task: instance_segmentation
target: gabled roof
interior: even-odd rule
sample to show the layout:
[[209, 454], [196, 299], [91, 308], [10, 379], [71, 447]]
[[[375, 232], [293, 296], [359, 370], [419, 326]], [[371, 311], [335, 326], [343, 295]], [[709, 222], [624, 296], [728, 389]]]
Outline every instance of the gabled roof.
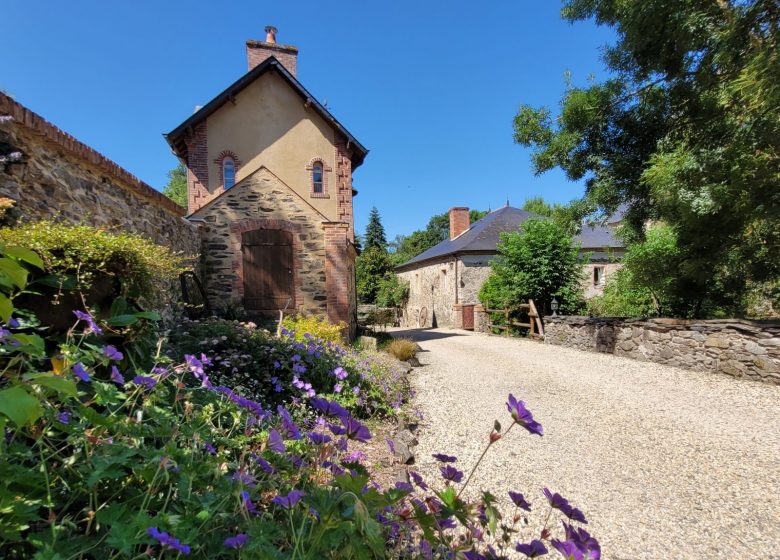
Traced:
[[219, 109], [227, 102], [234, 99], [236, 95], [265, 73], [271, 71], [277, 72], [299, 95], [314, 110], [329, 124], [346, 138], [348, 146], [353, 149], [352, 163], [353, 169], [361, 165], [368, 151], [352, 134], [343, 127], [334, 116], [311, 95], [302, 85], [276, 58], [272, 56], [248, 72], [231, 85], [169, 133], [163, 135], [175, 154], [186, 162], [187, 158], [186, 133]]
[[[446, 240], [395, 268], [399, 271], [414, 268], [415, 265], [453, 255], [462, 254], [497, 254], [496, 246], [499, 241], [500, 232], [517, 232], [522, 223], [533, 217], [539, 217], [537, 214], [506, 206], [488, 214], [480, 220], [471, 225], [470, 229], [453, 239]], [[593, 226], [583, 225], [582, 232], [574, 238], [575, 243], [581, 244], [582, 249], [622, 248], [623, 244], [614, 237], [608, 226]]]

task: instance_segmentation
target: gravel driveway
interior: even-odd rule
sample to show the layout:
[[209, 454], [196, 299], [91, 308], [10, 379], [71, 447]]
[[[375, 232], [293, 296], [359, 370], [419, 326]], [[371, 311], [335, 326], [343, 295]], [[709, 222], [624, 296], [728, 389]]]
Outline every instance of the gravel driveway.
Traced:
[[523, 492], [535, 507], [529, 521], [536, 532], [546, 511], [541, 490], [544, 486], [559, 492], [584, 511], [606, 559], [749, 559], [780, 559], [780, 387], [547, 345], [536, 342], [441, 329], [393, 332], [416, 339], [423, 350], [418, 356], [423, 366], [414, 370], [413, 383], [418, 392], [416, 402], [424, 415], [418, 435], [417, 468], [421, 473], [438, 478], [433, 452], [448, 452], [459, 456], [458, 466], [468, 471], [477, 459], [495, 418], [508, 427], [510, 419], [504, 404], [510, 392], [523, 401], [546, 430], [542, 439], [517, 428], [493, 447], [477, 473], [477, 486], [505, 496], [508, 489]]

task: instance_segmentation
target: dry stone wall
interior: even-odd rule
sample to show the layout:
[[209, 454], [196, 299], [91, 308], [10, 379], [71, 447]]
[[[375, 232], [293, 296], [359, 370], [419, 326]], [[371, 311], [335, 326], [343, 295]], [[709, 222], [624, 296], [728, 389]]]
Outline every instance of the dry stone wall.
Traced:
[[571, 317], [545, 318], [545, 343], [617, 355], [674, 366], [742, 377], [774, 384], [780, 384], [780, 322], [772, 321], [720, 320], [693, 321], [670, 319], [635, 319]]

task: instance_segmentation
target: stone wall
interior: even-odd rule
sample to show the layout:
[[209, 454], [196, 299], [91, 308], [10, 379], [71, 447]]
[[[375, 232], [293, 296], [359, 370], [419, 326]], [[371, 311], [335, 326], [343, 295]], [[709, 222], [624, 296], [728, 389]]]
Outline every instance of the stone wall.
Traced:
[[414, 328], [447, 327], [455, 327], [455, 265], [456, 261], [452, 258], [417, 267], [409, 271], [399, 272], [398, 276], [409, 283], [409, 298], [402, 311], [401, 326]]
[[780, 385], [780, 321], [715, 320], [697, 321], [669, 319], [631, 319], [575, 317], [545, 317], [545, 343], [606, 353], [673, 366], [724, 374]]
[[110, 228], [120, 232], [128, 231], [142, 234], [158, 244], [165, 245], [186, 255], [197, 255], [200, 251], [200, 240], [197, 227], [183, 218], [185, 210], [113, 162], [45, 120], [4, 94], [0, 93], [0, 156], [16, 152], [20, 153], [19, 159], [12, 163], [0, 163], [0, 195], [16, 201], [11, 215], [24, 222], [52, 218]]

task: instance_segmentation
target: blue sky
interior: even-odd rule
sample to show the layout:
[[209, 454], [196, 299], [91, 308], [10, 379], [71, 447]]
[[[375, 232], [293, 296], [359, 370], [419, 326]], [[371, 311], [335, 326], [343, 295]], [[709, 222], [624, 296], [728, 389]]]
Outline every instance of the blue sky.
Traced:
[[564, 86], [563, 73], [570, 70], [575, 84], [583, 84], [589, 75], [604, 77], [598, 49], [613, 39], [610, 31], [588, 23], [568, 24], [559, 18], [560, 3], [552, 0], [464, 1], [309, 2], [99, 1], [5, 0], [4, 13], [10, 22], [35, 22], [3, 26], [4, 59], [0, 71], [0, 89], [159, 189], [165, 184], [167, 171], [177, 164], [161, 134], [169, 131], [246, 71], [244, 40], [264, 38], [263, 27], [271, 23], [279, 29], [277, 41], [299, 47], [298, 78], [371, 152], [354, 176], [356, 229], [362, 232], [371, 206], [378, 207], [389, 238], [424, 227], [429, 217], [456, 205], [487, 210], [509, 203], [519, 206], [526, 197], [541, 195], [551, 201], [567, 201], [582, 194], [582, 186], [554, 172], [534, 177], [528, 151], [512, 143], [512, 119], [520, 103], [557, 107]]

